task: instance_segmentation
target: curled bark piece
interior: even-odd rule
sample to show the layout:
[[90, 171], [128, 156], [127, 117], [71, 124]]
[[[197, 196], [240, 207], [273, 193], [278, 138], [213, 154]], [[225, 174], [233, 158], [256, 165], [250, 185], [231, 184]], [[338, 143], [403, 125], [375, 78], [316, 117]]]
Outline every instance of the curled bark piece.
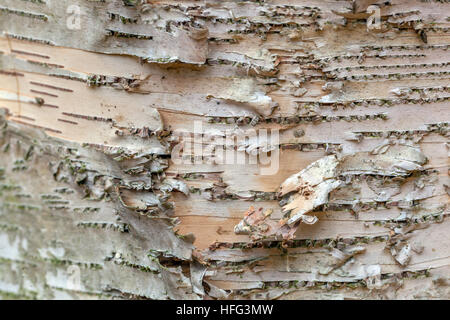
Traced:
[[329, 202], [328, 201], [330, 192], [346, 184], [341, 178], [351, 175], [372, 174], [392, 177], [405, 176], [409, 175], [412, 171], [421, 170], [423, 165], [427, 160], [420, 150], [406, 145], [397, 145], [386, 148], [383, 153], [359, 152], [338, 158], [335, 154], [317, 160], [301, 171], [285, 180], [280, 186], [278, 196], [282, 198], [281, 203], [284, 217], [277, 223], [268, 219], [271, 213], [263, 213], [262, 209], [255, 211], [253, 207], [248, 210], [245, 217], [236, 227], [235, 232], [239, 234], [244, 233], [251, 234], [252, 239], [261, 239], [272, 236], [288, 239], [293, 238], [295, 231], [300, 223], [313, 224], [318, 221], [317, 217], [306, 214]]
[[254, 207], [250, 207], [248, 211], [246, 212], [243, 220], [241, 220], [239, 224], [235, 226], [234, 231], [237, 234], [250, 234], [253, 241], [265, 239], [263, 238], [272, 237], [285, 239], [292, 238], [295, 231], [295, 229], [291, 228], [287, 225], [281, 220], [278, 222], [268, 219], [267, 218], [273, 213], [269, 210], [263, 212], [262, 207], [255, 211]]

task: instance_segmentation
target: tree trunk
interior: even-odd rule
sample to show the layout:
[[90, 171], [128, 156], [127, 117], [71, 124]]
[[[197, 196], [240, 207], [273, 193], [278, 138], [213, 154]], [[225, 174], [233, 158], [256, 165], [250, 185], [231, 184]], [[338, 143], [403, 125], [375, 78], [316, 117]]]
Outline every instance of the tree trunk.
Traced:
[[287, 0], [247, 1], [31, 0], [0, 0], [0, 156], [0, 298], [75, 299], [141, 298], [162, 299], [396, 299], [449, 298], [450, 242], [448, 152], [449, 46], [448, 2], [396, 0], [389, 1]]

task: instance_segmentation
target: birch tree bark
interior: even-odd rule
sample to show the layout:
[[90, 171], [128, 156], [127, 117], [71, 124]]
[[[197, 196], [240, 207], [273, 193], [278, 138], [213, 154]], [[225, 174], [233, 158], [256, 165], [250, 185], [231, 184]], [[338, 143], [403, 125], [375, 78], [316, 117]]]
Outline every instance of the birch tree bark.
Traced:
[[253, 0], [156, 1], [131, 0], [0, 0], [0, 298], [8, 299], [449, 299], [450, 265], [449, 174], [449, 5], [447, 1]]

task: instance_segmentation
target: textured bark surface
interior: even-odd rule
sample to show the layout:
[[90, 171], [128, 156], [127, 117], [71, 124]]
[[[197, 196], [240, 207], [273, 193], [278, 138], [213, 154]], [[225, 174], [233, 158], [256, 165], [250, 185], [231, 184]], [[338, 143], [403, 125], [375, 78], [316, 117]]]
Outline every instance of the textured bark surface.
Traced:
[[[372, 1], [270, 0], [264, 1], [0, 0], [0, 279], [0, 298], [301, 299], [449, 299], [450, 254], [449, 185], [449, 21], [450, 5], [444, 1]], [[248, 160], [245, 164], [222, 162], [218, 151], [205, 148], [199, 158], [197, 150], [214, 145]], [[279, 142], [250, 135], [267, 131], [279, 133]], [[264, 156], [275, 162], [279, 170], [265, 175]], [[378, 28], [367, 28], [374, 11], [382, 18]], [[176, 161], [174, 153], [181, 145], [185, 161]]]

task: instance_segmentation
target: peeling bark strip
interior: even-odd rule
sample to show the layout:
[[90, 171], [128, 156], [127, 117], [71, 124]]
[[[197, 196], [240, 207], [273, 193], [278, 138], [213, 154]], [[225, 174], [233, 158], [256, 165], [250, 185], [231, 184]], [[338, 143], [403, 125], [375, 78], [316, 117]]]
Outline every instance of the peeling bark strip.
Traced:
[[[81, 270], [78, 291], [82, 296], [108, 297], [132, 295], [156, 299], [166, 299], [195, 298], [188, 275], [183, 275], [182, 268], [191, 261], [192, 246], [175, 235], [171, 228], [171, 220], [162, 216], [148, 217], [124, 205], [127, 201], [119, 188], [129, 191], [139, 189], [141, 185], [155, 183], [149, 174], [143, 182], [136, 176], [126, 174], [127, 160], [119, 160], [93, 149], [50, 138], [38, 131], [7, 123], [2, 118], [2, 131], [0, 142], [3, 155], [1, 160], [2, 178], [0, 187], [2, 191], [2, 224], [6, 227], [2, 232], [1, 263], [2, 273], [2, 292], [9, 288], [18, 288], [10, 293], [43, 298], [72, 296], [70, 277], [66, 271], [69, 266], [78, 266]], [[144, 198], [145, 204], [157, 210], [164, 207], [164, 196], [155, 191], [152, 204]], [[143, 155], [138, 162], [150, 164], [159, 160]], [[14, 271], [16, 265], [22, 265], [20, 272]], [[35, 179], [28, 179], [28, 175], [35, 175]]]
[[[40, 41], [54, 45], [80, 48], [86, 50], [114, 54], [128, 54], [152, 61], [163, 62], [181, 61], [186, 63], [201, 64], [205, 63], [207, 47], [206, 38], [193, 39], [189, 35], [196, 22], [176, 13], [172, 15], [165, 12], [163, 7], [153, 11], [150, 4], [144, 4], [128, 6], [124, 6], [122, 1], [73, 1], [49, 0], [42, 4], [35, 4], [24, 1], [15, 1], [5, 0], [0, 3], [0, 25], [3, 31], [11, 37]], [[82, 32], [83, 27], [88, 27], [97, 32]], [[153, 23], [159, 16], [163, 19], [157, 23]], [[126, 20], [129, 15], [137, 18]], [[177, 43], [177, 46], [171, 46], [170, 42]], [[71, 19], [80, 20], [75, 22]]]
[[[345, 1], [298, 0], [236, 1], [50, 0], [38, 1], [0, 0], [0, 250], [0, 298], [245, 299], [450, 299], [449, 164], [449, 4], [439, 0]], [[219, 162], [218, 150], [231, 150], [234, 158]], [[276, 133], [278, 139], [267, 146], [267, 132]], [[181, 152], [183, 161], [175, 161], [174, 150]], [[268, 165], [278, 172], [263, 171]]]

